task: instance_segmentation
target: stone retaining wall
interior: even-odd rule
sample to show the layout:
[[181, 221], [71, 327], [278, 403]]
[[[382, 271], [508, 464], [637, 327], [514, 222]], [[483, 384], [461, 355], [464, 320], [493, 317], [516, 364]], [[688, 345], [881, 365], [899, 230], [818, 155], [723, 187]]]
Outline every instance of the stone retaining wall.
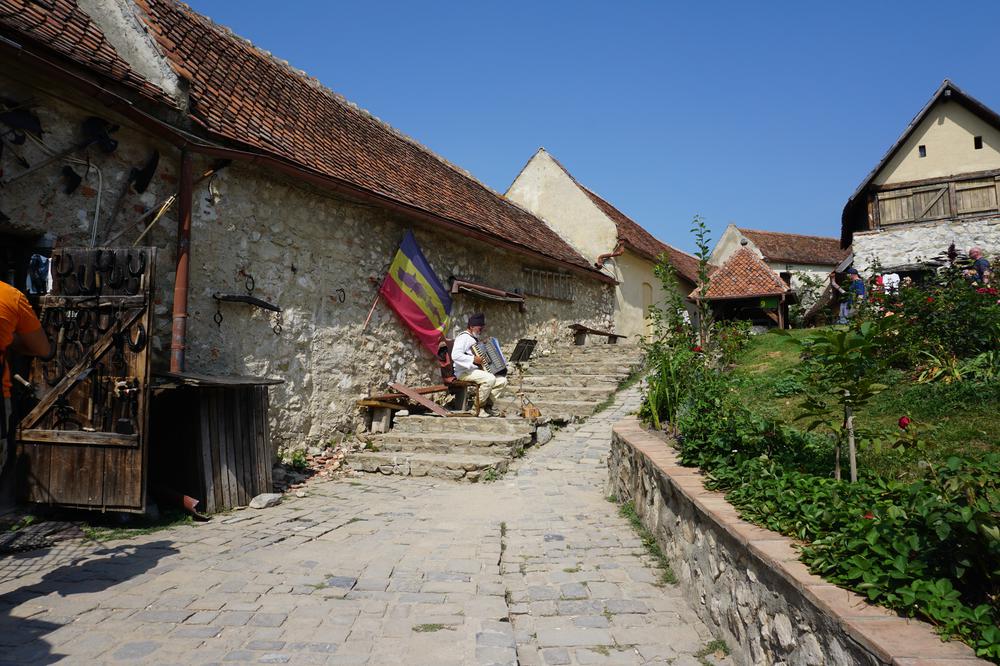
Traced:
[[996, 257], [1000, 250], [1000, 218], [994, 218], [963, 220], [952, 220], [889, 226], [881, 230], [856, 232], [853, 237], [854, 266], [865, 272], [872, 269], [877, 263], [884, 267], [916, 263], [945, 253], [952, 242], [961, 253], [975, 246], [981, 246], [996, 270]]
[[632, 501], [644, 525], [653, 533], [670, 562], [687, 599], [713, 631], [725, 639], [737, 660], [746, 664], [858, 665], [943, 666], [947, 664], [983, 664], [966, 645], [958, 642], [943, 643], [926, 623], [901, 618], [885, 609], [869, 605], [860, 596], [837, 587], [811, 574], [799, 560], [792, 540], [742, 521], [721, 493], [705, 490], [702, 476], [696, 469], [679, 466], [676, 452], [662, 435], [645, 430], [635, 418], [628, 418], [614, 425], [609, 462], [609, 492], [623, 501]]

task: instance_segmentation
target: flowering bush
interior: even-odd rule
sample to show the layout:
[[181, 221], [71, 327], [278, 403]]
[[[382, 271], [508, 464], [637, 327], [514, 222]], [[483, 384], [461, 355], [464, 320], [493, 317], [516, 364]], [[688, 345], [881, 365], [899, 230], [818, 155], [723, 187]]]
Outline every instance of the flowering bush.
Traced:
[[1000, 348], [1000, 303], [997, 299], [997, 289], [990, 287], [974, 287], [956, 269], [945, 269], [923, 283], [901, 287], [896, 294], [874, 294], [865, 304], [855, 326], [866, 320], [884, 319], [891, 311], [892, 326], [886, 329], [879, 344], [885, 357], [893, 356], [896, 367], [913, 368], [944, 364], [928, 364], [928, 353], [935, 359], [962, 359]]

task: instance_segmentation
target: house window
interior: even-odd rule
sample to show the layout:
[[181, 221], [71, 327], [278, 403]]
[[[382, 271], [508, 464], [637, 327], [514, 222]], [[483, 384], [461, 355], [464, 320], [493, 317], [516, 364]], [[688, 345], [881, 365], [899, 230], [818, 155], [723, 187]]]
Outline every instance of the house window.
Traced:
[[982, 136], [975, 136], [974, 139], [974, 149], [977, 150], [981, 150], [983, 147], [983, 143]]
[[926, 145], [919, 145], [918, 148], [918, 153], [920, 158], [925, 158], [927, 153], [926, 149]]

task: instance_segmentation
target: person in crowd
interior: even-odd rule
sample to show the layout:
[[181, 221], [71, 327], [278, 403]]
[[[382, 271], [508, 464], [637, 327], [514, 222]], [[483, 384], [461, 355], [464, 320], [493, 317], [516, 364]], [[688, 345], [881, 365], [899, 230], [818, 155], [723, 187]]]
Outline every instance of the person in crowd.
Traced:
[[499, 399], [507, 385], [507, 378], [503, 376], [496, 376], [483, 369], [484, 361], [476, 352], [474, 346], [479, 340], [485, 325], [485, 316], [481, 312], [470, 316], [467, 323], [467, 329], [456, 337], [452, 350], [452, 358], [456, 375], [459, 380], [475, 382], [478, 386], [480, 416], [499, 416], [500, 414], [496, 407]]
[[846, 324], [853, 315], [859, 303], [866, 298], [866, 288], [864, 282], [856, 268], [852, 267], [846, 271], [850, 281], [846, 289], [837, 283], [835, 273], [830, 274], [831, 285], [839, 300], [839, 315], [837, 324]]
[[8, 420], [11, 410], [10, 394], [11, 382], [7, 359], [11, 352], [31, 356], [47, 356], [50, 352], [50, 343], [42, 328], [41, 324], [24, 295], [20, 291], [4, 282], [0, 282], [0, 359], [2, 394], [3, 398], [0, 411], [0, 472], [7, 460]]
[[979, 286], [988, 286], [992, 278], [992, 271], [990, 263], [983, 255], [983, 251], [981, 247], [972, 247], [968, 253], [970, 258], [973, 262], [971, 268], [965, 271], [965, 275]]

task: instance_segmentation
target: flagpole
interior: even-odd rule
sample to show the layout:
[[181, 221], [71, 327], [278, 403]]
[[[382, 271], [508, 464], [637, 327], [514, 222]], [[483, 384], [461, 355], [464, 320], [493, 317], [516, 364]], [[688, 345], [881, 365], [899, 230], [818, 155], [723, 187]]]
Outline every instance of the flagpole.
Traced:
[[369, 312], [360, 333], [362, 333], [365, 331], [371, 319], [377, 304], [381, 295], [378, 291], [374, 300], [372, 304]]

